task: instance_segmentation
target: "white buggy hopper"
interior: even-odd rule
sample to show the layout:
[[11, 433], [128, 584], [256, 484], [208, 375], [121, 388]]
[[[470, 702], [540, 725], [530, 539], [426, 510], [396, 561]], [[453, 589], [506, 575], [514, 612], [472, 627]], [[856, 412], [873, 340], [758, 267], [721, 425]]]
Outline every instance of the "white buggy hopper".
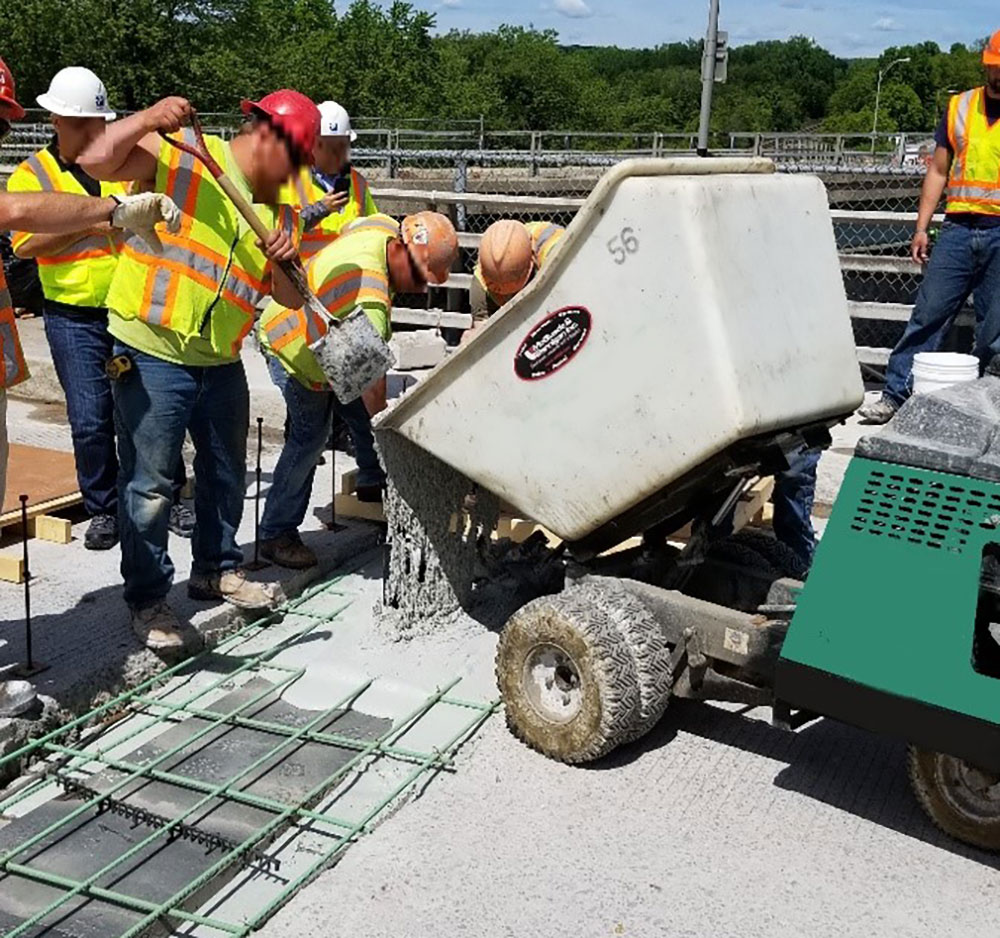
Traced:
[[398, 432], [571, 543], [629, 516], [615, 533], [625, 536], [663, 518], [636, 510], [685, 483], [737, 443], [833, 423], [859, 406], [863, 392], [825, 190], [815, 175], [776, 175], [769, 160], [679, 159], [625, 161], [603, 176], [537, 279], [491, 319], [487, 327], [376, 423], [378, 430]]

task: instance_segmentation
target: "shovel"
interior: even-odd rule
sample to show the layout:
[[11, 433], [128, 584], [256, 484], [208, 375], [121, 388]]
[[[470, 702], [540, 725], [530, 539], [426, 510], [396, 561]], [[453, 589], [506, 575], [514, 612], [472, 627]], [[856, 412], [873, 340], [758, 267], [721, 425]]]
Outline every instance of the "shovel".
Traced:
[[[327, 325], [327, 332], [309, 346], [335, 395], [341, 403], [348, 403], [360, 397], [365, 390], [385, 375], [395, 362], [392, 353], [360, 306], [342, 319], [332, 317], [310, 288], [301, 263], [297, 260], [279, 262], [279, 266], [305, 300], [305, 309]], [[199, 160], [208, 170], [258, 237], [264, 240], [270, 233], [252, 207], [227, 176], [206, 147], [197, 114], [191, 112], [191, 125], [197, 142], [193, 145], [173, 138], [161, 131], [160, 136], [173, 146]]]

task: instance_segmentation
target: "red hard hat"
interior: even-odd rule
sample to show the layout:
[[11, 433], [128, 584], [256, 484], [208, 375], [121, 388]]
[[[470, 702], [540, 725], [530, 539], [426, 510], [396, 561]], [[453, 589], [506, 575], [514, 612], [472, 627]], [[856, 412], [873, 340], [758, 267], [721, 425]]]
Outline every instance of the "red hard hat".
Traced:
[[0, 117], [11, 120], [18, 120], [24, 117], [26, 110], [16, 101], [14, 80], [12, 74], [2, 59], [0, 59]]
[[313, 148], [320, 131], [320, 113], [313, 101], [302, 93], [289, 89], [282, 89], [266, 95], [256, 102], [244, 99], [241, 103], [242, 112], [248, 115], [255, 111], [265, 114], [268, 119], [291, 143], [298, 152], [301, 163], [311, 163]]

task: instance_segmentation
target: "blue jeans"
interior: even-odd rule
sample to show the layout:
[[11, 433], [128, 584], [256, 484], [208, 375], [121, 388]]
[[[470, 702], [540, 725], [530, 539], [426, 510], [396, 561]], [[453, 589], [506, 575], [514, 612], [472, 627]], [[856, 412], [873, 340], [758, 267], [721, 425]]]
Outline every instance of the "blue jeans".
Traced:
[[970, 294], [975, 294], [976, 330], [976, 353], [984, 368], [1000, 350], [1000, 227], [976, 228], [945, 221], [930, 257], [910, 320], [889, 359], [884, 396], [898, 406], [904, 402], [911, 392], [911, 374], [914, 355], [920, 352], [938, 350]]
[[358, 485], [382, 485], [384, 477], [375, 449], [370, 417], [361, 398], [346, 405], [341, 404], [331, 392], [309, 390], [288, 374], [277, 358], [268, 357], [268, 369], [273, 382], [282, 392], [287, 408], [286, 439], [274, 472], [261, 521], [260, 537], [267, 540], [297, 531], [304, 519], [308, 506], [317, 464], [329, 438], [334, 408], [338, 411], [346, 426], [354, 444], [358, 466]]
[[114, 406], [110, 381], [104, 368], [112, 354], [113, 340], [107, 328], [107, 318], [52, 311], [45, 305], [44, 327], [58, 379], [66, 398], [79, 486], [88, 515], [116, 515], [118, 508], [117, 484], [118, 466], [115, 445]]
[[789, 469], [776, 474], [773, 496], [774, 513], [772, 525], [776, 538], [794, 551], [807, 567], [811, 564], [816, 546], [815, 533], [811, 518], [816, 486], [817, 468], [821, 453], [802, 450], [788, 456]]
[[118, 433], [120, 506], [119, 515], [125, 599], [132, 608], [142, 608], [166, 597], [172, 584], [174, 568], [167, 551], [169, 514], [173, 498], [173, 481], [186, 431], [190, 433], [196, 452], [194, 463], [196, 524], [192, 539], [193, 574], [205, 574], [238, 567], [244, 559], [236, 538], [243, 511], [246, 477], [246, 448], [249, 418], [249, 394], [242, 361], [211, 367], [187, 367], [168, 362], [116, 343], [115, 354], [127, 354], [133, 362], [132, 370], [112, 384]]

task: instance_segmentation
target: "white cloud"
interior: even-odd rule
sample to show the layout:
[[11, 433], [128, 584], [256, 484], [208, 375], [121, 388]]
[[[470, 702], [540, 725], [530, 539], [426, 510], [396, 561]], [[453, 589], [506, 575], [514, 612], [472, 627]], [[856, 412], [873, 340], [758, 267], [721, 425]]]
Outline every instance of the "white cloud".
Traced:
[[554, 5], [555, 9], [560, 13], [568, 17], [575, 18], [584, 18], [592, 16], [593, 12], [584, 0], [555, 0]]
[[886, 16], [883, 16], [877, 20], [872, 24], [872, 28], [878, 31], [883, 31], [887, 32], [891, 31], [895, 31], [900, 28], [894, 18]]

